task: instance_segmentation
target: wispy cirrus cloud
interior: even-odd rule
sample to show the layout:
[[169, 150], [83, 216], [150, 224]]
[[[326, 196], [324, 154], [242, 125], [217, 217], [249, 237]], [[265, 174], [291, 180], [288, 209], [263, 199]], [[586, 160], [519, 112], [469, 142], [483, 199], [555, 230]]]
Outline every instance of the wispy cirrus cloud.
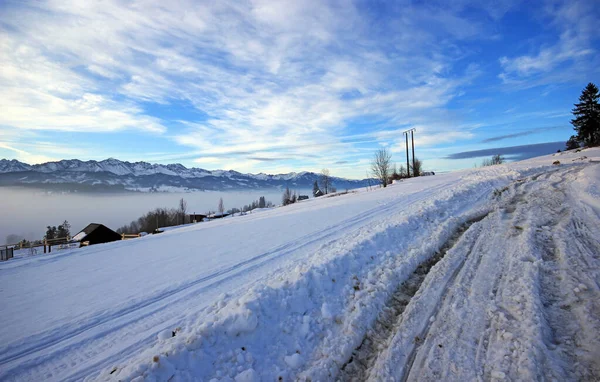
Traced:
[[[183, 161], [214, 167], [267, 171], [289, 169], [318, 169], [329, 165], [350, 177], [358, 164], [367, 164], [374, 149], [385, 145], [395, 152], [403, 150], [402, 129], [417, 127], [416, 144], [425, 149], [475, 138], [478, 133], [475, 124], [465, 119], [469, 112], [452, 105], [491, 70], [480, 61], [479, 44], [500, 40], [500, 21], [519, 6], [519, 1], [435, 1], [422, 4], [409, 1], [366, 3], [348, 0], [308, 1], [227, 0], [215, 2], [184, 0], [169, 2], [108, 0], [101, 2], [55, 1], [3, 3], [0, 24], [0, 130], [15, 130], [60, 135], [94, 133], [95, 152], [111, 152], [118, 139], [102, 142], [103, 133], [124, 135], [132, 145], [149, 145], [140, 159], [162, 161]], [[504, 80], [522, 82], [554, 68], [577, 52], [588, 58], [591, 38], [589, 27], [571, 25], [582, 10], [561, 2], [561, 10], [548, 8], [556, 30], [564, 30], [564, 45], [540, 47], [527, 54], [502, 60]], [[17, 137], [9, 145], [31, 155], [31, 142]], [[67, 155], [69, 150], [59, 145], [53, 154], [48, 146], [36, 146], [47, 155]], [[122, 155], [131, 158], [129, 150], [121, 148]], [[470, 99], [472, 105], [485, 98]]]
[[597, 67], [600, 62], [600, 53], [595, 46], [598, 41], [597, 24], [599, 13], [597, 5], [593, 1], [581, 0], [566, 1], [545, 1], [540, 8], [540, 18], [539, 22], [548, 23], [550, 28], [547, 34], [551, 36], [551, 40], [535, 47], [531, 53], [512, 57], [502, 56], [499, 61], [504, 71], [498, 76], [507, 84], [522, 87], [530, 87], [545, 84], [569, 81], [589, 75], [590, 71], [598, 71]]
[[[375, 25], [368, 10], [351, 1], [308, 2], [234, 1], [211, 2], [175, 1], [166, 6], [153, 2], [113, 2], [43, 2], [8, 5], [3, 13], [1, 96], [11, 102], [3, 103], [0, 124], [17, 128], [83, 132], [111, 130], [138, 129], [160, 134], [166, 132], [176, 144], [198, 151], [238, 151], [245, 147], [258, 154], [271, 147], [306, 146], [310, 153], [327, 156], [329, 150], [318, 142], [341, 142], [352, 119], [371, 117], [381, 123], [411, 123], [425, 110], [444, 107], [457, 93], [468, 74], [449, 70], [460, 54], [437, 43], [439, 35], [449, 35], [450, 40], [475, 39], [483, 24], [460, 16], [460, 9], [438, 6], [426, 9], [408, 4], [392, 6], [388, 10], [400, 17], [387, 17]], [[152, 115], [152, 104], [168, 105], [186, 101], [206, 117], [184, 125]], [[435, 24], [435, 28], [423, 27], [426, 23]]]

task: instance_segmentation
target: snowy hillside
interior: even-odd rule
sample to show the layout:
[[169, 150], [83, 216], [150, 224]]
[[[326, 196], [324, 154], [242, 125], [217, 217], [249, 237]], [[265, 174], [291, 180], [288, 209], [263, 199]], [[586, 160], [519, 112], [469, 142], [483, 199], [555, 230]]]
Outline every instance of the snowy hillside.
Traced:
[[[197, 168], [187, 168], [180, 164], [161, 165], [142, 162], [132, 163], [111, 158], [101, 161], [64, 160], [34, 165], [25, 164], [16, 160], [0, 159], [0, 186], [14, 186], [23, 185], [61, 188], [69, 190], [122, 190], [145, 191], [224, 190], [281, 188], [287, 186], [298, 189], [311, 189], [314, 181], [318, 179], [319, 173], [305, 172], [273, 175], [261, 174], [244, 174], [234, 171], [217, 170], [213, 171]], [[341, 190], [367, 186], [368, 180], [354, 180], [332, 177], [332, 184]]]
[[521, 162], [406, 180], [386, 188], [310, 200], [249, 215], [186, 226], [157, 235], [0, 263], [0, 277], [3, 326], [0, 335], [0, 380], [16, 381], [29, 380], [199, 381], [399, 380], [600, 380], [600, 148], [545, 156]]

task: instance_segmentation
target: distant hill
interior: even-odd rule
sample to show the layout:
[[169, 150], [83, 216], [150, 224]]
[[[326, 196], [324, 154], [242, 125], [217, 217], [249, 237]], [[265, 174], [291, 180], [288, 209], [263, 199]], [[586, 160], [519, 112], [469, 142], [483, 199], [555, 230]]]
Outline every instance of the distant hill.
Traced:
[[[245, 174], [234, 171], [216, 170], [212, 171], [199, 168], [187, 168], [180, 164], [161, 165], [144, 162], [133, 163], [110, 158], [102, 161], [83, 161], [75, 159], [31, 165], [15, 160], [0, 159], [0, 186], [26, 186], [57, 190], [101, 192], [110, 191], [140, 191], [144, 192], [213, 190], [217, 191], [280, 188], [287, 187], [298, 189], [309, 189], [320, 175], [312, 172], [295, 172], [274, 175], [262, 174]], [[339, 190], [357, 188], [367, 186], [368, 179], [354, 180], [332, 177], [332, 183]]]

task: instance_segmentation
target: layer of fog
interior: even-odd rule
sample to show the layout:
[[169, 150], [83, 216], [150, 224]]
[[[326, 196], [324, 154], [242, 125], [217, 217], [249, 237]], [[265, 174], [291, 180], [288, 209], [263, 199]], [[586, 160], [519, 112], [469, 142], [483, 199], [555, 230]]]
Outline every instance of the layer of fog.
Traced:
[[[186, 200], [189, 213], [203, 213], [217, 210], [219, 198], [223, 198], [225, 210], [235, 207], [241, 208], [262, 196], [276, 205], [281, 203], [282, 192], [276, 189], [228, 192], [159, 193], [129, 193], [107, 194], [73, 193], [50, 193], [39, 190], [26, 188], [0, 187], [0, 243], [4, 243], [7, 236], [11, 234], [20, 235], [29, 240], [40, 239], [44, 236], [47, 226], [57, 226], [67, 219], [71, 225], [71, 233], [75, 234], [90, 223], [101, 223], [115, 230], [149, 211], [159, 207], [176, 208], [181, 197]], [[304, 194], [308, 195], [308, 191], [304, 190]]]

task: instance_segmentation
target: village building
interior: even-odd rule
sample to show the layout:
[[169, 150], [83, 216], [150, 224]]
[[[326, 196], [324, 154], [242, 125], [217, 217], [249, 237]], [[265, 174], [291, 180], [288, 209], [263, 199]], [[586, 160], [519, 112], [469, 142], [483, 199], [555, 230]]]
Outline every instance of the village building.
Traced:
[[102, 224], [95, 223], [91, 223], [78, 233], [74, 235], [72, 240], [78, 242], [83, 246], [90, 245], [105, 243], [121, 240], [122, 236], [118, 233], [105, 226]]
[[205, 217], [206, 219], [207, 215], [199, 214], [193, 213], [195, 214], [189, 214], [189, 222], [191, 223], [195, 223], [202, 222]]

